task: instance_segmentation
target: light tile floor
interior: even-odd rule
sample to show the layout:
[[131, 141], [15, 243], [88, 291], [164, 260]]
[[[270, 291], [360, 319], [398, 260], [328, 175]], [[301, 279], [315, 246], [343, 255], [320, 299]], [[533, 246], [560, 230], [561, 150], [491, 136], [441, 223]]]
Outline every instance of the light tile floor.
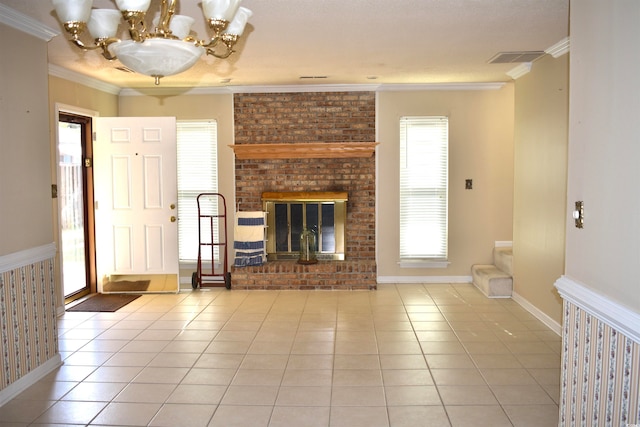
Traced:
[[110, 426], [310, 427], [445, 426], [557, 426], [561, 338], [510, 299], [487, 299], [470, 284], [384, 285], [376, 291], [239, 291], [216, 288], [169, 294], [145, 295], [115, 313], [66, 313], [59, 320], [60, 349], [64, 365], [0, 408], [0, 426], [68, 426], [75, 425]]

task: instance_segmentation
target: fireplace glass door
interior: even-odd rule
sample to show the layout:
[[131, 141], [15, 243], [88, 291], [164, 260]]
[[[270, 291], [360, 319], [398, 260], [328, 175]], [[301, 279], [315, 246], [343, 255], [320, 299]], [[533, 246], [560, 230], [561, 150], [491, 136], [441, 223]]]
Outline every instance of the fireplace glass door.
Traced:
[[279, 200], [277, 201], [265, 201], [265, 210], [267, 214], [267, 255], [269, 260], [282, 259], [297, 259], [300, 248], [300, 237], [305, 229], [312, 231], [316, 237], [316, 252], [318, 259], [344, 260], [344, 226], [346, 214], [346, 201], [291, 201]]

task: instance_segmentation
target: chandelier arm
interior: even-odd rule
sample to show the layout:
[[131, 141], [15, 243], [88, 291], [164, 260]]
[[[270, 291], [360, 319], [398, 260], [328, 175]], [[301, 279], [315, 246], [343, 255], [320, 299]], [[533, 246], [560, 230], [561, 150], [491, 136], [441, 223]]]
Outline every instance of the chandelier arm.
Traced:
[[[224, 59], [228, 58], [232, 54], [236, 52], [233, 48], [238, 39], [238, 35], [223, 33], [222, 35], [212, 38], [210, 43], [202, 47], [206, 47], [206, 53], [217, 58]], [[225, 51], [222, 53], [216, 53], [215, 49], [219, 43], [220, 41], [225, 47]]]
[[77, 47], [81, 49], [86, 51], [93, 50], [100, 48], [100, 46], [96, 44], [97, 45], [87, 45], [80, 40], [80, 39], [75, 36], [69, 40]]
[[222, 39], [218, 36], [213, 36], [215, 37], [211, 38], [209, 42], [205, 44], [205, 41], [203, 40], [198, 41], [197, 43], [201, 46], [207, 49], [212, 49], [216, 47]]
[[171, 34], [170, 26], [170, 22], [176, 10], [177, 0], [162, 0], [161, 7], [160, 15], [160, 19], [158, 23], [158, 26], [155, 31], [166, 37]]
[[235, 51], [231, 49], [227, 49], [223, 54], [219, 54], [214, 51], [214, 49], [208, 48], [206, 50], [207, 55], [210, 55], [220, 59], [225, 59], [235, 52]]
[[111, 38], [106, 38], [97, 40], [97, 46], [102, 48], [102, 56], [106, 59], [110, 61], [117, 59], [117, 56], [111, 53], [112, 52], [108, 49], [111, 44], [120, 42], [120, 39], [113, 37], [109, 37]]
[[146, 26], [144, 20], [145, 16], [145, 12], [137, 11], [122, 11], [123, 19], [128, 23], [129, 27], [129, 33], [132, 40], [139, 42], [144, 41], [148, 36]]

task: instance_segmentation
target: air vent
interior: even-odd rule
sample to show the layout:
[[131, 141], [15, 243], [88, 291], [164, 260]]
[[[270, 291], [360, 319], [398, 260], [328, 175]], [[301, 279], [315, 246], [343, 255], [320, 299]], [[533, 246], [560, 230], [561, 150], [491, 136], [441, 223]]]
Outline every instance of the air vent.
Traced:
[[543, 51], [522, 51], [518, 52], [503, 52], [499, 53], [490, 59], [488, 62], [492, 64], [513, 63], [517, 63], [532, 62], [540, 57], [546, 53]]

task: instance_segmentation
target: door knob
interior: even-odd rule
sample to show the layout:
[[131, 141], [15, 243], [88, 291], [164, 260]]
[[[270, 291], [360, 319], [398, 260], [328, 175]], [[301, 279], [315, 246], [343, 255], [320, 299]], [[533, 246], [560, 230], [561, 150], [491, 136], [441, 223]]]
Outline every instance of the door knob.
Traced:
[[178, 219], [174, 216], [171, 216], [170, 219], [171, 222], [176, 222], [177, 220]]
[[170, 209], [174, 210], [176, 207], [176, 205], [175, 204], [171, 204], [170, 207]]

